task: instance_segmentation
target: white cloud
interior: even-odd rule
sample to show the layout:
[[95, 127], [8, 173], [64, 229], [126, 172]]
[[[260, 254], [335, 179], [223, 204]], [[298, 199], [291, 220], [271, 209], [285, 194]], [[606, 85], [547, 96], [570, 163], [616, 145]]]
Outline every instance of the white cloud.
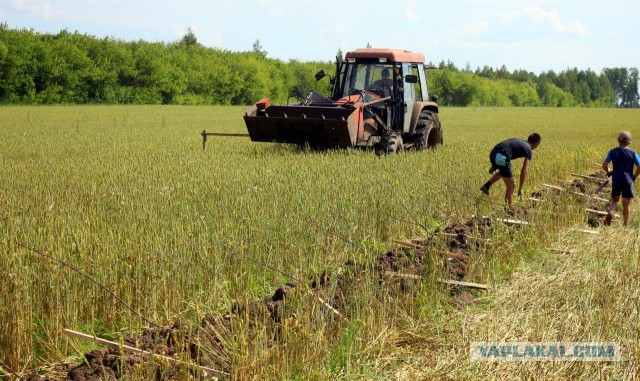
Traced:
[[173, 25], [172, 30], [173, 28], [173, 37], [177, 40], [183, 37], [187, 32], [186, 28], [180, 25]]
[[409, 0], [407, 6], [405, 13], [405, 18], [410, 21], [415, 21], [420, 20], [420, 15], [418, 11], [418, 5], [416, 0]]
[[479, 23], [474, 23], [468, 24], [456, 29], [447, 30], [447, 34], [451, 36], [466, 37], [472, 36], [476, 37], [480, 35], [492, 25], [488, 22], [481, 22]]
[[[335, 49], [335, 53], [340, 46], [344, 51], [345, 47], [350, 47], [349, 38], [350, 34], [348, 25], [342, 24], [334, 24], [336, 25], [328, 26], [324, 25], [314, 30], [313, 33], [314, 38], [309, 39], [305, 42], [305, 46], [316, 50], [321, 49], [330, 50]], [[329, 57], [325, 56], [319, 59], [332, 59], [332, 53], [329, 53]]]
[[336, 24], [332, 26], [322, 26], [315, 30], [313, 33], [314, 36], [322, 37], [333, 36], [340, 37], [349, 33], [349, 28], [343, 24]]
[[464, 26], [463, 31], [468, 34], [475, 36], [479, 35], [483, 32], [488, 29], [491, 24], [487, 22], [482, 22], [480, 23], [475, 23]]
[[521, 12], [533, 18], [538, 21], [545, 21], [546, 18], [553, 19], [557, 19], [551, 21], [552, 24], [559, 21], [559, 17], [556, 10], [553, 10], [551, 13], [547, 12], [541, 8], [537, 7], [526, 7]]
[[550, 24], [554, 27], [555, 30], [562, 32], [568, 32], [577, 34], [581, 36], [588, 36], [589, 34], [583, 26], [579, 21], [573, 21], [565, 25], [562, 21], [558, 11], [555, 9], [545, 15], [548, 19]]
[[512, 23], [517, 22], [523, 19], [526, 21], [528, 19], [538, 23], [548, 24], [555, 31], [563, 33], [568, 33], [586, 37], [590, 36], [590, 34], [582, 24], [580, 21], [576, 20], [566, 23], [562, 19], [558, 10], [554, 9], [547, 11], [539, 7], [529, 6], [519, 10], [502, 12], [501, 17], [504, 23]]
[[618, 28], [614, 28], [610, 33], [612, 37], [616, 37], [616, 38], [624, 36], [624, 29], [621, 27], [616, 27]]
[[278, 7], [269, 7], [268, 10], [268, 14], [273, 17], [278, 18], [291, 18], [295, 17], [295, 13], [291, 11], [284, 8]]
[[338, 24], [334, 26], [334, 29], [337, 36], [341, 36], [345, 35], [349, 33], [349, 29], [346, 25], [342, 24]]
[[316, 30], [315, 30], [313, 34], [316, 36], [324, 36], [330, 33], [331, 29], [329, 27], [323, 26]]
[[258, 2], [265, 10], [267, 15], [276, 18], [292, 18], [296, 17], [296, 13], [292, 9], [294, 8], [290, 2], [286, 1], [261, 0], [258, 0]]
[[18, 12], [25, 13], [32, 16], [37, 16], [47, 18], [51, 18], [55, 15], [48, 0], [11, 0], [12, 5]]
[[101, 6], [116, 5], [111, 2], [103, 0], [84, 0], [83, 3], [89, 6]]

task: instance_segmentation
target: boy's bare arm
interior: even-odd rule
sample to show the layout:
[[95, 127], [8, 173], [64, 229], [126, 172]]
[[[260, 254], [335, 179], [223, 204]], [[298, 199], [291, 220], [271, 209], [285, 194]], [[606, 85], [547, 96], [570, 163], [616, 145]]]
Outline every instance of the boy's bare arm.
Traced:
[[527, 176], [528, 174], [528, 168], [530, 160], [526, 158], [524, 158], [522, 169], [520, 175], [519, 190], [522, 190]]

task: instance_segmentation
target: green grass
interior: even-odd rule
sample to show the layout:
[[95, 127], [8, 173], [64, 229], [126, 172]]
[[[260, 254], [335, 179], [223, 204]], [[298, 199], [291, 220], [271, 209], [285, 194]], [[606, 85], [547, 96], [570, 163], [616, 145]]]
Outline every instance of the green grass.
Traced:
[[[259, 299], [291, 279], [245, 258], [249, 257], [300, 278], [340, 268], [348, 259], [367, 264], [390, 245], [390, 240], [425, 236], [425, 232], [411, 221], [398, 199], [429, 229], [464, 221], [472, 214], [495, 212], [472, 198], [479, 195], [478, 187], [487, 179], [488, 153], [496, 142], [511, 137], [524, 137], [535, 130], [544, 138], [534, 157], [526, 190], [538, 190], [542, 182], [568, 178], [569, 173], [595, 170], [592, 163], [601, 162], [621, 129], [638, 135], [639, 110], [597, 109], [495, 108], [446, 108], [441, 111], [445, 145], [437, 150], [383, 157], [364, 151], [310, 152], [283, 145], [253, 143], [243, 138], [211, 138], [203, 153], [199, 131], [244, 132], [243, 107], [194, 107], [72, 106], [66, 107], [4, 107], [0, 109], [0, 241], [0, 349], [0, 359], [16, 369], [61, 360], [76, 353], [62, 334], [62, 328], [81, 329], [108, 337], [138, 330], [145, 325], [127, 309], [82, 276], [16, 245], [22, 243], [76, 266], [113, 291], [146, 318], [165, 324], [181, 316], [197, 321], [205, 312], [226, 313], [234, 302]], [[295, 332], [296, 351], [286, 347], [237, 354], [240, 376], [329, 378], [364, 373], [375, 366], [381, 328], [407, 324], [408, 316], [419, 321], [438, 321], [447, 307], [435, 285], [425, 285], [412, 306], [373, 301], [375, 291], [367, 286], [362, 291], [362, 300], [369, 300], [350, 311], [360, 325], [332, 326], [309, 317], [301, 319], [305, 333]], [[493, 248], [486, 262], [474, 264], [469, 279], [500, 282], [507, 277], [529, 249], [550, 238], [546, 232], [577, 221], [578, 211], [561, 221], [543, 212], [533, 217], [538, 227], [504, 247]], [[496, 185], [490, 199], [500, 204], [503, 185]], [[309, 366], [295, 367], [295, 361]]]

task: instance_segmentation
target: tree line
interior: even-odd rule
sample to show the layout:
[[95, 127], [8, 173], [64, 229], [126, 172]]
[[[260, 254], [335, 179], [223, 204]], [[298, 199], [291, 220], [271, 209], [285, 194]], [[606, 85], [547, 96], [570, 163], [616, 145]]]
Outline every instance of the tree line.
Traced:
[[430, 90], [440, 96], [440, 101], [444, 104], [460, 106], [519, 106], [584, 107], [639, 107], [638, 80], [638, 68], [605, 68], [599, 74], [589, 69], [583, 70], [572, 68], [557, 73], [552, 70], [537, 75], [523, 70], [508, 71], [505, 66], [497, 69], [487, 66], [472, 71], [468, 64], [465, 69], [458, 69], [450, 62], [443, 61], [430, 74]]
[[[250, 51], [238, 52], [206, 47], [200, 44], [191, 29], [178, 41], [170, 43], [139, 41], [125, 41], [110, 37], [102, 38], [65, 30], [52, 34], [23, 29], [12, 29], [4, 22], [0, 27], [0, 104], [168, 104], [249, 105], [266, 96], [279, 103], [286, 102], [293, 87], [327, 93], [327, 80], [316, 82], [313, 75], [322, 68], [332, 74], [335, 65], [331, 61], [305, 62], [294, 60], [285, 61], [269, 58], [257, 39]], [[589, 70], [570, 69], [557, 73], [550, 71], [537, 75], [523, 70], [508, 71], [504, 66], [498, 69], [485, 66], [474, 71], [469, 68], [459, 69], [450, 62], [442, 62], [427, 73], [430, 93], [439, 95], [439, 104], [454, 106], [533, 106], [638, 107], [638, 68], [606, 68], [599, 74]]]

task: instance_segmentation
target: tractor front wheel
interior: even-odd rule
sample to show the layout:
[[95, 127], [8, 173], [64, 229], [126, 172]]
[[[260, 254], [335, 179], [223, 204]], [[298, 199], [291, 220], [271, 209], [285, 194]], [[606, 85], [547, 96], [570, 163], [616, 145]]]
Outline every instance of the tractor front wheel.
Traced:
[[403, 140], [401, 134], [396, 132], [391, 132], [384, 135], [381, 139], [379, 148], [378, 155], [383, 154], [392, 154], [397, 153], [403, 150], [404, 146], [403, 145]]

